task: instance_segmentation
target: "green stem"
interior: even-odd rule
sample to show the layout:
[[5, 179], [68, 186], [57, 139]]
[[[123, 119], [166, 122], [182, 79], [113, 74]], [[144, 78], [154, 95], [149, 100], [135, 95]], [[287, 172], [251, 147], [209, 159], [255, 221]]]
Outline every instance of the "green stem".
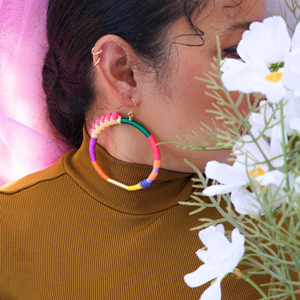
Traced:
[[187, 145], [183, 143], [177, 142], [160, 142], [156, 144], [159, 145], [157, 146], [162, 145], [172, 144], [186, 148], [190, 150], [207, 151], [225, 150], [232, 150], [232, 147], [217, 147], [213, 148], [209, 147], [201, 146], [200, 145], [195, 147], [193, 146]]
[[242, 278], [256, 289], [260, 294], [263, 298], [268, 298], [268, 297], [259, 286], [248, 277], [242, 277]]
[[[284, 264], [285, 271], [287, 276], [288, 280], [291, 281], [291, 277], [287, 264]], [[289, 286], [289, 288], [292, 293], [291, 294], [292, 299], [295, 300], [296, 300], [295, 295], [293, 292], [293, 287], [290, 283]], [[280, 252], [283, 259], [286, 260], [285, 255], [283, 251], [282, 247], [280, 247]]]
[[[288, 173], [287, 156], [287, 152], [285, 140], [284, 120], [283, 107], [283, 103], [281, 100], [280, 105], [281, 122], [282, 136], [282, 146], [283, 152], [284, 164], [285, 172], [287, 176], [286, 180], [287, 182], [287, 189], [289, 192], [290, 188], [290, 185]], [[288, 197], [290, 198], [290, 196]], [[292, 199], [288, 199], [290, 200]]]

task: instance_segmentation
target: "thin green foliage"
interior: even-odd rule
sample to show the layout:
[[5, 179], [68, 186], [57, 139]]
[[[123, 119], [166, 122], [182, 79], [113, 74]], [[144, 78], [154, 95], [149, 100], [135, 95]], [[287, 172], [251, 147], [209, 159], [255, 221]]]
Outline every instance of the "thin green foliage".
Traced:
[[[227, 222], [240, 231], [245, 237], [245, 256], [241, 262], [244, 267], [242, 278], [250, 283], [255, 287], [255, 282], [251, 282], [254, 275], [268, 275], [269, 281], [258, 288], [267, 290], [267, 294], [261, 299], [300, 299], [300, 194], [296, 193], [292, 183], [295, 177], [300, 176], [300, 134], [295, 132], [285, 140], [283, 131], [283, 140], [282, 145], [285, 150], [283, 154], [284, 165], [277, 169], [287, 174], [277, 187], [270, 185], [262, 187], [249, 174], [249, 182], [248, 189], [259, 203], [261, 207], [259, 215], [253, 214], [246, 216], [238, 214], [234, 209], [231, 202], [230, 194], [219, 195], [212, 197], [205, 196], [200, 192], [209, 186], [218, 183], [208, 179], [194, 166], [188, 162], [198, 176], [194, 181], [195, 192], [191, 201], [181, 203], [195, 208], [191, 215], [201, 212], [208, 208], [214, 207], [219, 212], [219, 218], [210, 220], [209, 216], [199, 219], [200, 225], [190, 230], [201, 230], [207, 227]], [[265, 133], [276, 125], [281, 124], [283, 129], [284, 116], [283, 111], [284, 103], [279, 103], [273, 106], [271, 117], [265, 115], [265, 128], [260, 132], [260, 136], [254, 137], [251, 132], [251, 127], [248, 120], [251, 113], [265, 112], [264, 106], [258, 107], [261, 94], [255, 94], [255, 101], [250, 102], [250, 96], [239, 92], [238, 100], [233, 100], [231, 96], [222, 83], [220, 70], [222, 65], [220, 43], [217, 37], [218, 56], [214, 58], [213, 71], [206, 74], [204, 78], [197, 78], [207, 84], [207, 94], [214, 100], [213, 109], [209, 111], [215, 119], [223, 121], [223, 128], [217, 128], [215, 121], [212, 129], [203, 123], [201, 129], [204, 134], [210, 138], [209, 142], [195, 132], [187, 137], [190, 144], [186, 144], [180, 137], [177, 146], [195, 150], [205, 151], [235, 148], [235, 151], [243, 151], [245, 141], [241, 140], [241, 135], [250, 135], [259, 149], [258, 139], [263, 138], [269, 140]], [[285, 0], [288, 8], [299, 23], [299, 16], [300, 2], [296, 0]], [[279, 157], [270, 159], [265, 155], [264, 150], [260, 149], [262, 155], [270, 170], [274, 170], [273, 161]], [[247, 112], [241, 111], [241, 104], [246, 100], [249, 108]], [[277, 122], [270, 122], [279, 114], [282, 118]], [[280, 7], [280, 14], [286, 19], [286, 12]], [[293, 32], [296, 28], [290, 28]], [[289, 174], [295, 174], [292, 178]]]

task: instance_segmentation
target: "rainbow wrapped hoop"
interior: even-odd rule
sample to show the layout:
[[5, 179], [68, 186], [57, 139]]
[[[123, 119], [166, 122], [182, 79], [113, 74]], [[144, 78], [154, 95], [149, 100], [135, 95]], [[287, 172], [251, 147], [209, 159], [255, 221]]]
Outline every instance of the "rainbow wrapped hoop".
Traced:
[[[159, 148], [156, 144], [156, 141], [149, 131], [141, 125], [133, 120], [129, 121], [129, 119], [121, 117], [117, 112], [112, 113], [114, 114], [109, 113], [96, 120], [90, 132], [91, 138], [89, 148], [91, 160], [93, 165], [95, 169], [102, 178], [106, 181], [122, 188], [129, 191], [135, 191], [149, 187], [158, 174], [161, 162], [161, 158]], [[154, 159], [152, 172], [150, 174], [147, 179], [144, 180], [135, 185], [128, 186], [112, 179], [107, 176], [99, 165], [96, 158], [95, 149], [98, 137], [105, 129], [109, 127], [118, 124], [128, 124], [133, 126], [142, 132], [147, 138], [152, 148]]]

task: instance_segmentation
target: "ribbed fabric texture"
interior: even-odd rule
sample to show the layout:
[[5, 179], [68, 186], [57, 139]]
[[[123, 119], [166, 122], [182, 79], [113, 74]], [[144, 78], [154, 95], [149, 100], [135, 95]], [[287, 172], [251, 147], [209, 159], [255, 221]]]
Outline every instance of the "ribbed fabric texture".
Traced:
[[[28, 176], [1, 190], [0, 195], [2, 220], [1, 229], [1, 254], [0, 299], [12, 300], [81, 299], [110, 299], [126, 300], [141, 299], [157, 300], [164, 299], [199, 299], [201, 294], [210, 284], [194, 289], [188, 287], [183, 280], [184, 275], [197, 269], [200, 265], [200, 261], [194, 253], [203, 247], [195, 231], [188, 230], [200, 224], [198, 220], [204, 217], [219, 218], [217, 211], [212, 208], [193, 216], [189, 216], [190, 207], [179, 205], [177, 201], [188, 201], [193, 191], [191, 178], [193, 174], [179, 173], [161, 169], [156, 181], [146, 190], [129, 192], [114, 186], [101, 179], [90, 162], [88, 148], [89, 138], [85, 131], [83, 146], [76, 152], [67, 153], [53, 166], [43, 171]], [[148, 176], [152, 167], [118, 161], [97, 146], [96, 153], [98, 161], [105, 173], [113, 179], [129, 185], [137, 183]], [[222, 300], [255, 300], [261, 298], [250, 285], [231, 276], [224, 279], [222, 283]], [[256, 282], [263, 282], [263, 278], [256, 278]]]

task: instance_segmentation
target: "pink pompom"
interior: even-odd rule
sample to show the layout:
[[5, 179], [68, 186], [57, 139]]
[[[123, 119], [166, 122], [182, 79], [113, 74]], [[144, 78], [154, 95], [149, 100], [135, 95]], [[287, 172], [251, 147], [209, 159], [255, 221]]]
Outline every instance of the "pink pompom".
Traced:
[[109, 121], [112, 115], [111, 113], [107, 113], [106, 118], [108, 121]]
[[90, 137], [92, 134], [93, 130], [91, 128], [89, 131]]
[[96, 123], [99, 127], [101, 119], [99, 117], [96, 121]]
[[116, 110], [115, 113], [114, 111], [112, 115], [114, 120], [117, 120], [119, 116], [119, 114]]
[[100, 120], [101, 120], [102, 123], [106, 122], [105, 121], [105, 115], [103, 115]]

